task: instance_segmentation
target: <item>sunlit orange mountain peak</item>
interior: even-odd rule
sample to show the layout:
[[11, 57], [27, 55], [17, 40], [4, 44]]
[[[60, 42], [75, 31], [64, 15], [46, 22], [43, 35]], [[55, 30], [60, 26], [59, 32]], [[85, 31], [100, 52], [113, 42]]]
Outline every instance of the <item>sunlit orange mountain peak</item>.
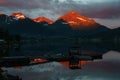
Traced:
[[50, 24], [54, 23], [53, 22], [53, 21], [47, 18], [42, 16], [43, 17], [40, 17], [33, 19], [34, 21], [39, 23], [40, 22], [46, 22]]
[[71, 11], [62, 16], [58, 18], [58, 20], [62, 19], [69, 23], [70, 26], [75, 29], [87, 29], [92, 27], [96, 27], [95, 26], [97, 23], [93, 20], [79, 14], [74, 11]]
[[10, 15], [19, 19], [25, 19], [25, 15], [19, 12], [15, 13], [13, 13]]

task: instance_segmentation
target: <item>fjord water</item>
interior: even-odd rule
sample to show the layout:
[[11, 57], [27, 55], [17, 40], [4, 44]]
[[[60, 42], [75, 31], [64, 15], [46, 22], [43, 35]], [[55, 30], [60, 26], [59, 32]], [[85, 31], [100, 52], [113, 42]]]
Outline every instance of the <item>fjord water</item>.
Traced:
[[97, 55], [101, 54], [102, 55], [107, 52], [111, 50], [118, 51], [120, 51], [119, 47], [120, 45], [120, 44], [113, 41], [113, 42], [104, 42], [97, 40], [99, 41], [86, 41], [83, 39], [73, 37], [75, 38], [66, 38], [62, 37], [64, 38], [49, 38], [35, 39], [37, 40], [33, 39], [25, 39], [21, 41], [18, 45], [20, 45], [16, 48], [17, 47], [13, 47], [13, 48], [9, 50], [9, 54], [6, 56], [25, 56], [27, 57], [32, 56], [36, 57], [41, 56], [39, 57], [44, 56], [50, 55], [51, 56], [62, 55], [60, 56], [65, 55], [65, 56], [69, 55], [69, 50], [70, 50], [75, 47], [79, 49], [79, 51], [84, 53], [84, 51], [91, 52], [92, 55], [95, 51]]
[[57, 62], [53, 62], [31, 66], [27, 66], [20, 69], [8, 68], [4, 68], [4, 69], [9, 71], [7, 72], [14, 75], [18, 75], [24, 79], [22, 80], [119, 80], [120, 76], [119, 77], [120, 67], [120, 55], [119, 50], [120, 52], [119, 45], [120, 44], [110, 43], [101, 43], [103, 42], [98, 43], [80, 42], [76, 41], [76, 39], [70, 39], [72, 40], [64, 39], [59, 41], [59, 39], [54, 41], [49, 39], [50, 40], [45, 41], [44, 39], [42, 42], [38, 40], [34, 41], [31, 40], [31, 41], [24, 40], [20, 46], [20, 49], [14, 50], [16, 49], [10, 50], [8, 57], [9, 56], [34, 56], [34, 57], [38, 56], [42, 57], [43, 56], [64, 56], [62, 55], [67, 56], [68, 54], [69, 49], [70, 49], [73, 47], [79, 47], [79, 51], [84, 54], [87, 54], [102, 55], [102, 59], [95, 60], [93, 61], [89, 61], [80, 67], [83, 67], [80, 69], [72, 70], [62, 64], [61, 64]]
[[119, 80], [120, 78], [119, 74], [120, 70], [119, 67], [120, 69], [120, 61], [119, 56], [120, 58], [120, 54], [119, 52], [111, 51], [109, 52], [104, 55], [103, 54], [103, 58], [104, 59], [91, 62], [88, 62], [86, 65], [82, 66], [82, 69], [72, 70], [71, 70], [68, 68], [56, 62], [49, 63], [37, 65], [34, 66], [24, 67], [20, 69], [16, 69], [10, 68], [4, 70], [8, 70], [9, 73], [14, 75], [18, 75], [24, 79], [22, 80]]

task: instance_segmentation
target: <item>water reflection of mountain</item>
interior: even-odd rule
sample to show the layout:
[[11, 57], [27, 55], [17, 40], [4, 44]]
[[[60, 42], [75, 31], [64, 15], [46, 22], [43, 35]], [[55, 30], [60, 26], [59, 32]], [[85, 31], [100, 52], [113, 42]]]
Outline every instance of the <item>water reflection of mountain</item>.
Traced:
[[[72, 69], [78, 69], [82, 67], [82, 65], [83, 65], [90, 61], [98, 60], [103, 59], [103, 55], [109, 51], [113, 50], [116, 51], [120, 51], [119, 47], [120, 45], [118, 44], [112, 43], [94, 42], [85, 42], [85, 41], [81, 43], [78, 39], [72, 40], [65, 40], [59, 41], [59, 39], [54, 41], [44, 39], [46, 40], [40, 40], [42, 41], [36, 40], [24, 40], [20, 42], [19, 49], [15, 47], [11, 48], [7, 54], [7, 57], [13, 57], [13, 60], [12, 58], [11, 59], [11, 61], [15, 60], [14, 56], [15, 57], [16, 55], [19, 59], [22, 56], [24, 56], [29, 59], [29, 60], [27, 64], [23, 66], [30, 65], [32, 65], [32, 63], [29, 63], [29, 61], [34, 61], [35, 59], [35, 64], [38, 64], [39, 62], [39, 60], [37, 62], [37, 59], [42, 59], [47, 60], [47, 62], [52, 62], [54, 61], [59, 62], [64, 65]], [[13, 67], [13, 66], [10, 61], [10, 64], [6, 66], [8, 63], [4, 62], [4, 57], [3, 59], [3, 63], [6, 65], [1, 65], [3, 68], [3, 66], [8, 67]], [[20, 64], [16, 64], [14, 65], [19, 65], [20, 67]], [[41, 64], [45, 62], [40, 62]], [[21, 65], [24, 64], [23, 62]], [[6, 61], [6, 58], [5, 59]]]
[[[78, 37], [74, 38], [63, 38], [65, 37], [59, 38], [54, 37], [52, 38], [47, 38], [31, 39], [27, 38], [29, 39], [24, 39], [19, 42], [19, 44], [17, 44], [13, 47], [9, 49], [9, 51], [6, 56], [9, 57], [17, 56], [18, 57], [22, 56], [35, 58], [40, 58], [50, 61], [56, 61], [60, 62], [65, 61], [69, 61], [70, 64], [76, 63], [74, 64], [79, 64], [79, 61], [87, 61], [91, 60], [102, 59], [104, 54], [108, 52], [109, 51], [113, 50], [116, 51], [120, 51], [119, 47], [120, 45], [115, 42], [114, 41], [110, 43], [110, 42], [99, 41], [97, 42], [93, 40], [91, 40], [87, 41], [86, 39], [76, 38]], [[86, 41], [83, 41], [84, 40]]]

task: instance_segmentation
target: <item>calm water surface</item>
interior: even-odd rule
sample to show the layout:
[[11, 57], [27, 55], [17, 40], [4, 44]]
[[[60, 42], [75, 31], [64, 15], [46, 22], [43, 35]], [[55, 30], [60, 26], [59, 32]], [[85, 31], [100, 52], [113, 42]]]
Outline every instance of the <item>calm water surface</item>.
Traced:
[[25, 80], [119, 80], [120, 78], [120, 53], [118, 52], [112, 51], [110, 51], [108, 52], [103, 55], [103, 59], [101, 60], [96, 60], [92, 62], [88, 62], [88, 63], [82, 66], [82, 69], [72, 70], [61, 64], [60, 63], [54, 62], [43, 64], [37, 65], [26, 67], [20, 68], [22, 69], [8, 68], [4, 68], [4, 69], [9, 71], [7, 72], [14, 75], [18, 75]]

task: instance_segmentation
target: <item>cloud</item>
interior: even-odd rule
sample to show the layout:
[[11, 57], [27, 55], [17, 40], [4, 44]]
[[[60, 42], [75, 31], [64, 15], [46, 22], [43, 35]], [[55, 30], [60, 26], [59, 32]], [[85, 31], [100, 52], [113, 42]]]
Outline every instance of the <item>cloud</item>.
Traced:
[[30, 1], [26, 0], [0, 0], [0, 11], [5, 12], [3, 13], [9, 14], [13, 12], [19, 11], [22, 12], [28, 16], [33, 17], [44, 16], [54, 19], [52, 18], [56, 19], [57, 17], [66, 13], [69, 11], [73, 10], [81, 14], [82, 15], [84, 15], [90, 18], [98, 18], [105, 19], [112, 18], [116, 18], [120, 17], [120, 8], [119, 10], [120, 5], [118, 4], [120, 4], [120, 0], [97, 0], [93, 1], [89, 0], [28, 0]]

